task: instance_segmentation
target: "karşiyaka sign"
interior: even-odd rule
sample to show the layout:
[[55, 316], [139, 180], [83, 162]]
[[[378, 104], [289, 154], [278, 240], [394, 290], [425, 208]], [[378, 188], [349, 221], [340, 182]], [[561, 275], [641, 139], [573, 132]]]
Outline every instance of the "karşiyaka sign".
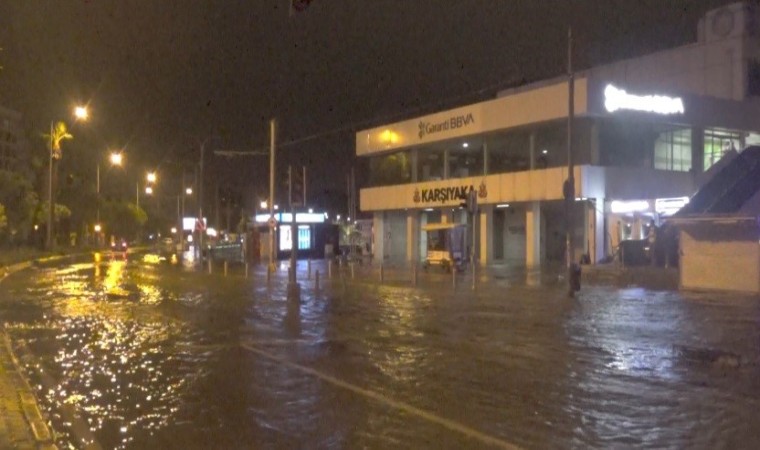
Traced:
[[[476, 188], [472, 185], [462, 185], [456, 186], [427, 189], [415, 189], [413, 196], [414, 203], [444, 203], [459, 200], [466, 200], [468, 192]], [[487, 188], [484, 181], [478, 186], [478, 197], [484, 200], [487, 196]]]
[[443, 121], [437, 122], [420, 121], [418, 125], [419, 127], [419, 131], [418, 135], [420, 139], [424, 138], [427, 135], [449, 130], [452, 130], [465, 127], [476, 122], [472, 113], [454, 116]]

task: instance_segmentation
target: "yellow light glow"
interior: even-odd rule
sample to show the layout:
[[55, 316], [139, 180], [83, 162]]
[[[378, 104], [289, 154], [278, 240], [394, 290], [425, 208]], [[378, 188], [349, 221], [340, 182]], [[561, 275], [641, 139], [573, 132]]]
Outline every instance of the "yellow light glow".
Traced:
[[94, 231], [97, 233], [100, 233], [102, 229], [101, 225], [100, 224], [96, 224], [94, 227]]
[[123, 162], [123, 154], [119, 152], [112, 152], [110, 156], [110, 162], [114, 165], [121, 166]]
[[148, 172], [146, 176], [147, 181], [151, 183], [155, 183], [157, 180], [157, 176], [155, 172]]
[[187, 187], [185, 191], [186, 195], [191, 195], [193, 191], [191, 187]]
[[151, 186], [147, 186], [145, 189], [145, 193], [149, 195], [152, 195], [153, 193], [153, 188]]
[[76, 106], [74, 110], [74, 114], [77, 120], [86, 120], [89, 118], [89, 114], [88, 110], [86, 106]]
[[395, 144], [398, 143], [399, 137], [397, 133], [389, 129], [385, 129], [381, 134], [381, 141], [387, 145]]

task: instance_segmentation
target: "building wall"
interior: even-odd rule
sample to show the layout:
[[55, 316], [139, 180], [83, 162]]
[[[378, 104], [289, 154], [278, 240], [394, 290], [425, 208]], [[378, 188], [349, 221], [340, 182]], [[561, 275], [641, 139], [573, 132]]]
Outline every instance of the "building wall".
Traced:
[[680, 284], [683, 289], [702, 289], [760, 293], [760, 246], [758, 242], [758, 233], [756, 227], [733, 228], [712, 226], [708, 224], [691, 226], [681, 230], [679, 237], [681, 254], [680, 265]]

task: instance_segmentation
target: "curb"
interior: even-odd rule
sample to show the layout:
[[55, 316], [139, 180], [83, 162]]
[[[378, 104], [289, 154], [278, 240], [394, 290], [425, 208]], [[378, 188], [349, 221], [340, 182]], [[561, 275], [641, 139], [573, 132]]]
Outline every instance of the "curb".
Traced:
[[12, 383], [17, 391], [19, 404], [33, 436], [38, 448], [42, 449], [57, 450], [57, 447], [54, 442], [54, 433], [47, 423], [39, 409], [36, 398], [28, 382], [22, 375], [20, 364], [12, 350], [9, 335], [2, 329], [2, 351], [7, 354], [13, 366], [13, 374], [8, 375], [13, 379]]

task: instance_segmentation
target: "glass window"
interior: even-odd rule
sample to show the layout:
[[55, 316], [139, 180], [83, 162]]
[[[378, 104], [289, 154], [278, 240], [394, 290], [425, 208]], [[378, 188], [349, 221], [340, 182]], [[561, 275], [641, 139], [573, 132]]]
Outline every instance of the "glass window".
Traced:
[[440, 180], [444, 179], [444, 157], [445, 151], [441, 149], [426, 148], [418, 150], [417, 177], [417, 181], [427, 181]]
[[467, 148], [453, 148], [449, 150], [448, 163], [449, 161], [449, 178], [462, 178], [484, 174], [483, 150], [481, 146], [471, 146]]
[[646, 167], [651, 169], [654, 165], [652, 159], [654, 148], [654, 143], [660, 134], [653, 124], [630, 121], [612, 120], [599, 120], [599, 140], [600, 164], [604, 166], [635, 167]]
[[298, 225], [298, 250], [306, 250], [311, 249], [311, 228], [307, 225]]
[[706, 129], [704, 133], [704, 170], [707, 170], [727, 153], [732, 150], [737, 151], [741, 148], [741, 135], [736, 132], [714, 129]]
[[535, 140], [536, 168], [540, 169], [548, 167], [553, 167], [562, 166], [567, 164], [567, 121], [561, 121], [548, 124], [536, 129]]
[[488, 168], [488, 174], [516, 172], [530, 169], [530, 131], [521, 130], [523, 131], [512, 131], [508, 133], [490, 136], [486, 141], [489, 155]]
[[691, 129], [686, 128], [671, 130], [660, 133], [655, 141], [654, 160], [654, 168], [662, 170], [681, 171], [685, 172], [691, 170], [692, 166], [692, 148]]
[[370, 167], [369, 186], [384, 186], [398, 184], [402, 184], [411, 182], [411, 164], [409, 151], [403, 151], [390, 154], [372, 157], [369, 163]]

